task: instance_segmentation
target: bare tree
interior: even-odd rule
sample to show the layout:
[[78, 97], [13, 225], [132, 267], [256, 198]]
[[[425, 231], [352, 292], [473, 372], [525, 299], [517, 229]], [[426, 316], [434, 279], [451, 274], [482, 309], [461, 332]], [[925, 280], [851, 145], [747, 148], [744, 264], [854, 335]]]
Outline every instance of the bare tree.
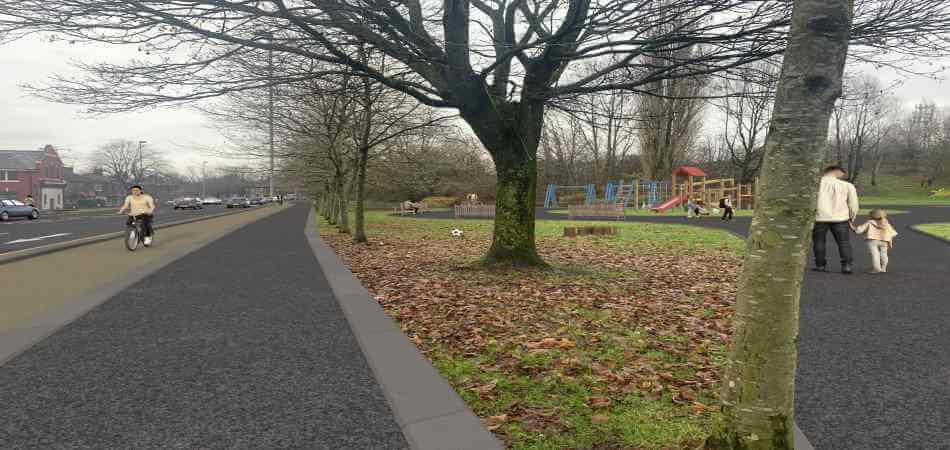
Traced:
[[751, 183], [760, 170], [764, 151], [764, 142], [771, 119], [771, 113], [778, 76], [777, 62], [767, 60], [738, 69], [738, 75], [735, 80], [725, 79], [716, 87], [724, 92], [733, 93], [714, 102], [724, 115], [721, 140], [727, 151], [730, 162], [740, 183]]
[[[87, 78], [57, 77], [50, 87], [33, 91], [59, 102], [91, 105], [93, 112], [121, 111], [167, 103], [203, 99], [224, 93], [339, 73], [344, 68], [400, 91], [429, 106], [456, 108], [492, 156], [498, 176], [495, 229], [486, 263], [542, 264], [535, 247], [536, 154], [547, 104], [560, 97], [621, 89], [655, 94], [657, 82], [727, 72], [742, 65], [783, 53], [791, 6], [786, 0], [684, 0], [675, 2], [651, 0], [631, 4], [625, 0], [447, 0], [443, 2], [348, 0], [269, 0], [253, 2], [134, 0], [95, 0], [60, 2], [41, 0], [0, 0], [0, 43], [33, 32], [48, 31], [74, 39], [141, 46], [144, 57], [124, 65], [86, 63]], [[859, 2], [854, 26], [855, 58], [901, 68], [902, 58], [946, 55], [950, 7], [945, 0], [868, 0]], [[272, 50], [283, 66], [281, 79], [245, 75], [241, 56]], [[365, 44], [399, 62], [386, 70], [360, 61], [355, 48]], [[575, 75], [570, 66], [612, 58], [594, 73]], [[703, 50], [680, 56], [675, 50], [695, 45]], [[666, 61], [655, 65], [655, 55]]]
[[880, 149], [883, 139], [890, 133], [893, 123], [894, 104], [888, 89], [882, 86], [875, 77], [868, 75], [861, 75], [856, 77], [845, 79], [842, 97], [838, 101], [832, 115], [833, 137], [833, 144], [839, 164], [846, 164], [848, 172], [848, 181], [856, 185], [864, 169], [865, 158], [869, 156], [876, 160], [884, 157]]
[[168, 163], [157, 151], [148, 146], [143, 146], [139, 143], [122, 139], [112, 141], [98, 148], [91, 156], [91, 163], [96, 167], [103, 169], [103, 173], [117, 182], [127, 186], [134, 182], [140, 182], [150, 177], [156, 177], [168, 168]]

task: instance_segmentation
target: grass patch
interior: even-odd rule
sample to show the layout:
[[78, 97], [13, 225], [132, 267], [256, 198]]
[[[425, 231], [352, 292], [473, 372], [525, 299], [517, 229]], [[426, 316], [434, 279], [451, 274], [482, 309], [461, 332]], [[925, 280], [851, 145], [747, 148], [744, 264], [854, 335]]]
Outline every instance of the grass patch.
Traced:
[[937, 180], [937, 184], [930, 187], [920, 187], [920, 177], [891, 175], [880, 175], [876, 186], [871, 186], [869, 179], [862, 179], [858, 187], [860, 200], [863, 204], [884, 206], [889, 205], [925, 206], [930, 205], [950, 205], [950, 196], [933, 196], [932, 193], [940, 189], [950, 187], [950, 179]]
[[[657, 449], [697, 447], [721, 425], [721, 415], [716, 408], [719, 376], [731, 327], [732, 305], [744, 242], [725, 231], [679, 225], [621, 222], [619, 235], [562, 238], [563, 227], [604, 222], [538, 221], [536, 231], [539, 252], [553, 269], [498, 270], [474, 265], [489, 247], [493, 222], [486, 220], [437, 220], [393, 217], [383, 211], [366, 214], [370, 244], [358, 245], [324, 225], [320, 233], [482, 420], [511, 449]], [[465, 232], [462, 238], [453, 238], [449, 231], [456, 226]]]
[[950, 240], [950, 223], [933, 223], [929, 224], [923, 224], [915, 226], [916, 229], [925, 233], [945, 239]]

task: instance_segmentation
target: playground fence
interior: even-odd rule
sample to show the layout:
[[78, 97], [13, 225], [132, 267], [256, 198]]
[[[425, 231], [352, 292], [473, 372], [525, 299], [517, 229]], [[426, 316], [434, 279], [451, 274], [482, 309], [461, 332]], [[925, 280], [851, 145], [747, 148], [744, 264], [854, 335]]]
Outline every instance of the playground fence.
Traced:
[[618, 220], [625, 220], [625, 209], [623, 204], [615, 203], [608, 203], [606, 204], [582, 205], [570, 205], [568, 208], [568, 215], [569, 219], [581, 217], [609, 217]]
[[456, 205], [454, 208], [456, 218], [467, 217], [474, 217], [495, 218], [495, 205], [477, 204], [465, 204], [463, 205]]

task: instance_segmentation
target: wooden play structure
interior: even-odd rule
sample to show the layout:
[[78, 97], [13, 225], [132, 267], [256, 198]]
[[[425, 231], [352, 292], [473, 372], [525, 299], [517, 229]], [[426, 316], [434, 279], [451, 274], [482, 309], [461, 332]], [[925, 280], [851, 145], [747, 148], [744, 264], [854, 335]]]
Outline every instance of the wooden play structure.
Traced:
[[730, 196], [736, 209], [753, 209], [755, 198], [755, 182], [748, 184], [736, 184], [734, 178], [707, 179], [706, 173], [697, 167], [687, 166], [680, 166], [672, 174], [671, 186], [672, 190], [670, 198], [664, 203], [655, 206], [651, 209], [658, 212], [662, 212], [672, 207], [680, 205], [691, 199], [695, 202], [702, 202], [708, 205], [718, 205], [719, 199]]

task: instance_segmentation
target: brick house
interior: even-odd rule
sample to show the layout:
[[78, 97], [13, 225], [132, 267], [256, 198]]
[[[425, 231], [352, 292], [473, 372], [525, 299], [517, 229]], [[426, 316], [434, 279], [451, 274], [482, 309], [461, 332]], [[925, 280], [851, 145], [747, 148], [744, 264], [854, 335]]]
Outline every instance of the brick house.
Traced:
[[64, 178], [67, 183], [65, 197], [67, 201], [80, 207], [103, 206], [111, 206], [118, 205], [127, 195], [126, 187], [112, 178], [104, 175], [102, 169], [94, 169], [88, 174], [77, 174], [72, 167], [64, 167]]
[[55, 149], [51, 145], [47, 145], [41, 150], [34, 151], [14, 150], [0, 150], [0, 198], [24, 200], [28, 194], [33, 196], [34, 204], [42, 210], [49, 210], [62, 209], [64, 204], [66, 183], [64, 176], [63, 163]]

